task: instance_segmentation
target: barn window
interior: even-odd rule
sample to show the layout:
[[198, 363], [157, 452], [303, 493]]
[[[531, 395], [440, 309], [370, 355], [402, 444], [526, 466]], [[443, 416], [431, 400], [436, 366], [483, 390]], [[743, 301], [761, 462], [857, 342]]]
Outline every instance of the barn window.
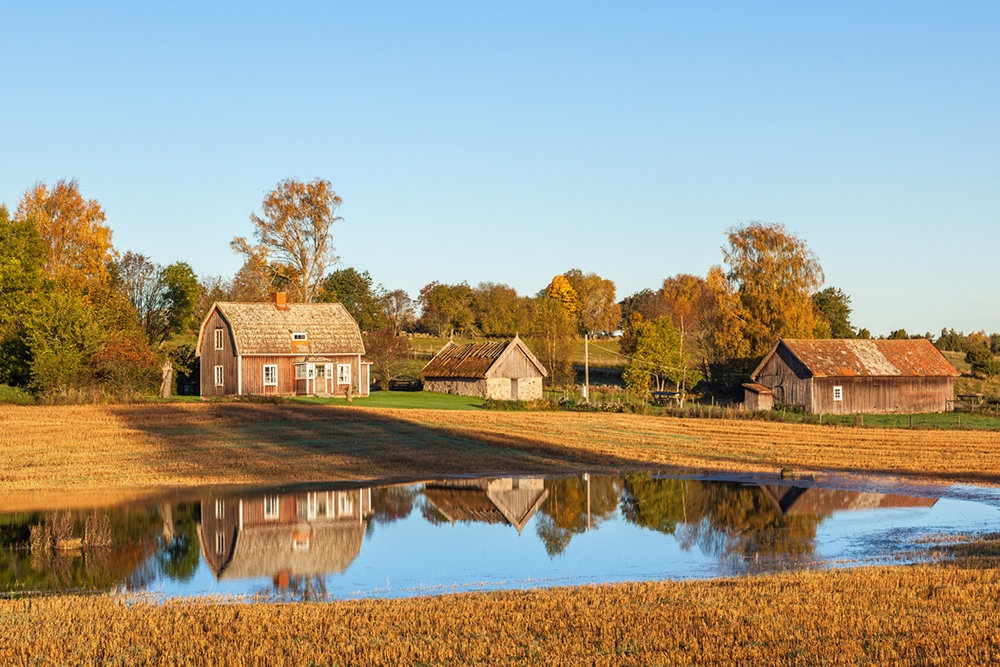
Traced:
[[338, 385], [346, 385], [351, 383], [351, 366], [348, 364], [338, 364]]
[[277, 369], [277, 365], [263, 365], [263, 386], [277, 386], [277, 380], [278, 376]]
[[225, 503], [223, 499], [219, 498], [215, 500], [215, 519], [225, 519]]
[[216, 553], [220, 555], [224, 554], [225, 550], [225, 536], [223, 532], [216, 532], [215, 537], [215, 543]]
[[216, 387], [220, 387], [224, 386], [224, 367], [221, 365], [215, 365], [214, 368], [214, 382]]
[[276, 520], [279, 518], [280, 510], [279, 508], [280, 502], [279, 496], [264, 496], [264, 520]]
[[224, 350], [224, 328], [216, 328], [214, 331], [214, 350]]
[[842, 386], [833, 386], [833, 401], [843, 401], [843, 390]]
[[292, 332], [291, 336], [293, 341], [304, 341], [308, 340], [307, 332]]

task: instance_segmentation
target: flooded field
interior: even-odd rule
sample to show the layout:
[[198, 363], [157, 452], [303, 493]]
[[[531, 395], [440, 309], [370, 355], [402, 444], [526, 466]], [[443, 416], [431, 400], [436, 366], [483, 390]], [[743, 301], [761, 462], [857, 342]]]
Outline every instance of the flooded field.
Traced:
[[939, 557], [939, 546], [1000, 531], [1000, 489], [963, 486], [929, 486], [844, 478], [789, 482], [771, 478], [666, 478], [640, 474], [583, 476], [429, 480], [402, 484], [326, 485], [265, 489], [208, 489], [152, 503], [82, 511], [42, 511], [0, 515], [0, 590], [9, 595], [85, 590], [147, 592], [157, 596], [253, 596], [264, 599], [295, 600], [417, 596], [459, 591], [525, 588], [607, 582], [720, 577], [750, 573], [926, 560]]

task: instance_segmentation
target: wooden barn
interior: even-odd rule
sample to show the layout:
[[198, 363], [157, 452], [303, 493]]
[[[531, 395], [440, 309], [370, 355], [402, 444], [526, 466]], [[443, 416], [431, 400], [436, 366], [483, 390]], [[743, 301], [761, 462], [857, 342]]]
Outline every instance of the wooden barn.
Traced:
[[940, 412], [952, 409], [954, 394], [954, 378], [960, 374], [929, 340], [841, 340], [781, 339], [769, 352], [751, 376], [751, 382], [773, 391], [774, 406], [801, 406], [807, 413], [824, 414], [891, 412]]
[[287, 303], [283, 293], [278, 293], [268, 302], [252, 303], [216, 302], [201, 323], [196, 353], [201, 359], [200, 379], [202, 396], [236, 395], [338, 395], [367, 396], [369, 392], [370, 364], [361, 360], [365, 352], [358, 324], [340, 303]]
[[534, 400], [542, 398], [542, 381], [548, 372], [518, 336], [511, 341], [458, 344], [450, 341], [423, 369], [424, 391], [429, 391], [502, 400]]

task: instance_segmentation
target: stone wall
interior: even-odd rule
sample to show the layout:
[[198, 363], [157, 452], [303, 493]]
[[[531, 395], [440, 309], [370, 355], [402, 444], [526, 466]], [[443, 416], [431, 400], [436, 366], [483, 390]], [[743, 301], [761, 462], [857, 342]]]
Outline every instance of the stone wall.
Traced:
[[435, 379], [433, 380], [425, 380], [424, 385], [424, 391], [429, 391], [456, 395], [484, 397], [486, 393], [486, 380], [481, 380], [477, 381], [473, 380], [453, 379]]

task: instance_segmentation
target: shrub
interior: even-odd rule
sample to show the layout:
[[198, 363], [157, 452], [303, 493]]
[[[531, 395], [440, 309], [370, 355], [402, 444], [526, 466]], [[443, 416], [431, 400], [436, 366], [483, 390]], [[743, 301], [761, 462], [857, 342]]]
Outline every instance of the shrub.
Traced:
[[12, 387], [5, 384], [0, 384], [0, 404], [30, 405], [35, 403], [35, 397], [27, 391], [16, 387]]

